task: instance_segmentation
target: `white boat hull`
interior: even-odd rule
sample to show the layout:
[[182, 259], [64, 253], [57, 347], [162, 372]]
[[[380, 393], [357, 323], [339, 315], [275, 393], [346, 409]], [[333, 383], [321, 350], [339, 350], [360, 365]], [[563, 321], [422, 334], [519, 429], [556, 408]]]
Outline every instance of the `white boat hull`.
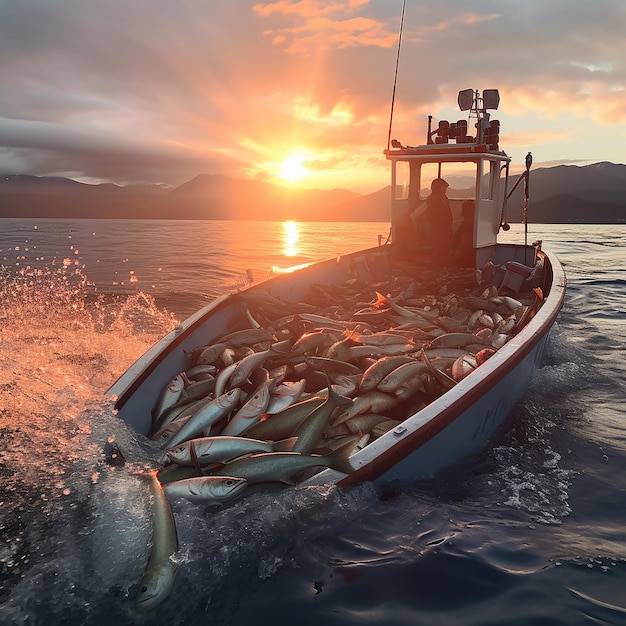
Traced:
[[[386, 481], [432, 474], [444, 467], [482, 448], [527, 389], [532, 375], [541, 358], [549, 332], [563, 303], [565, 291], [565, 276], [561, 265], [553, 255], [543, 252], [546, 277], [543, 286], [545, 299], [541, 308], [522, 330], [478, 368], [449, 391], [378, 439], [352, 455], [350, 460], [356, 471], [348, 476], [328, 468], [307, 480], [304, 484], [328, 484], [350, 485], [365, 481]], [[231, 294], [219, 298], [186, 320], [156, 344], [123, 374], [107, 393], [114, 397], [118, 416], [146, 436], [151, 429], [151, 410], [162, 389], [173, 376], [187, 367], [185, 353], [234, 329], [229, 324], [237, 314], [238, 299]], [[303, 298], [310, 283], [333, 284], [354, 276], [374, 280], [389, 268], [390, 246], [382, 246], [318, 263], [292, 273], [278, 276], [248, 289], [264, 291], [288, 301], [297, 301]], [[524, 246], [503, 246], [493, 252], [495, 258], [504, 255], [508, 259], [522, 258]]]

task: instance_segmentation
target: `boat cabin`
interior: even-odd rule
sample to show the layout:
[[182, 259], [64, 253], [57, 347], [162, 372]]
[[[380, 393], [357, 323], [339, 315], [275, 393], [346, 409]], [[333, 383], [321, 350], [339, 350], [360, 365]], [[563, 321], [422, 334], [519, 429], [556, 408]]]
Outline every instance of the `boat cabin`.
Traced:
[[[490, 119], [489, 110], [497, 109], [499, 102], [499, 92], [493, 89], [480, 92], [469, 89], [459, 92], [458, 101], [460, 109], [469, 111], [469, 119], [455, 122], [439, 121], [436, 128], [432, 129], [432, 115], [428, 119], [427, 144], [416, 146], [404, 145], [394, 139], [385, 153], [391, 164], [392, 211], [391, 216], [392, 241], [397, 244], [400, 253], [425, 263], [437, 257], [439, 241], [419, 241], [419, 223], [415, 224], [407, 219], [431, 194], [431, 181], [442, 177], [449, 185], [446, 192], [451, 208], [453, 234], [456, 249], [441, 251], [447, 255], [446, 261], [465, 266], [481, 267], [490, 260], [497, 241], [497, 235], [503, 223], [509, 171], [510, 157], [499, 149], [499, 121]], [[466, 231], [465, 241], [458, 247], [459, 237], [454, 237], [460, 229]]]

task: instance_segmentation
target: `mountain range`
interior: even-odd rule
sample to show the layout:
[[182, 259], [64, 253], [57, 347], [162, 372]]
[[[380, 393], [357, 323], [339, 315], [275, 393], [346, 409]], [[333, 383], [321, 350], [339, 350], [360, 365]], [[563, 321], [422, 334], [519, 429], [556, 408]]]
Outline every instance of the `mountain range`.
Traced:
[[[388, 221], [390, 188], [386, 187], [370, 194], [361, 194], [346, 190], [292, 189], [258, 180], [245, 180], [216, 175], [202, 174], [175, 188], [158, 185], [137, 185], [121, 186], [109, 183], [95, 185], [82, 183], [68, 178], [21, 175], [0, 176], [0, 217], [58, 218], [219, 219], [330, 221]], [[626, 165], [601, 162], [585, 166], [566, 165], [532, 170], [530, 180], [529, 223], [626, 223]], [[507, 218], [508, 222], [522, 222], [523, 193], [521, 184], [508, 201]]]

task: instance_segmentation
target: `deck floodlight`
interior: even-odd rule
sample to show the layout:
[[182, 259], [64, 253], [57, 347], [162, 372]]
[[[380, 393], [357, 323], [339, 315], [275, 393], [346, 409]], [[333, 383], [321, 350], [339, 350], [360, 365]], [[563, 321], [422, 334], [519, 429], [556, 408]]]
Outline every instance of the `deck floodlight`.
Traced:
[[470, 110], [472, 107], [474, 100], [474, 89], [465, 89], [458, 92], [458, 104], [461, 111]]
[[482, 97], [483, 99], [483, 105], [484, 109], [489, 109], [494, 110], [498, 109], [500, 98], [498, 89], [487, 89], [483, 91]]

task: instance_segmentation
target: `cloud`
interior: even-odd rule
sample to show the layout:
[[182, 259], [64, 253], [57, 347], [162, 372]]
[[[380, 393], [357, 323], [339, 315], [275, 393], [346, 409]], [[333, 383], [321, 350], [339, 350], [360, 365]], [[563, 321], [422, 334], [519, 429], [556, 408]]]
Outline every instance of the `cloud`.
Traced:
[[[268, 175], [264, 164], [280, 162], [298, 148], [310, 157], [311, 183], [333, 187], [361, 179], [363, 189], [387, 183], [384, 160], [402, 4], [383, 0], [313, 0], [261, 2], [254, 0], [229, 2], [142, 0], [87, 3], [81, 0], [22, 0], [0, 3], [0, 79], [5, 87], [0, 94], [0, 167], [2, 171], [41, 174], [64, 173], [95, 180], [181, 182], [202, 172], [235, 175]], [[545, 160], [576, 159], [619, 160], [626, 137], [626, 42], [621, 29], [626, 20], [626, 3], [604, 0], [572, 6], [570, 0], [528, 0], [522, 4], [485, 0], [468, 8], [467, 0], [407, 3], [394, 107], [393, 134], [410, 145], [423, 141], [427, 113], [446, 120], [464, 117], [455, 107], [459, 88], [499, 88], [502, 96], [499, 114], [505, 139], [523, 156], [530, 146], [541, 146]]]
[[336, 2], [325, 0], [278, 0], [280, 1], [265, 3], [258, 3], [253, 6], [253, 11], [265, 17], [271, 16], [273, 14], [294, 15], [306, 18], [315, 18], [335, 14], [349, 14], [368, 4], [370, 0], [349, 0], [342, 2]]
[[56, 123], [40, 122], [19, 122], [0, 118], [0, 134], [3, 138], [0, 154], [0, 171], [5, 174], [31, 172], [48, 175], [65, 176], [83, 180], [113, 180], [121, 184], [159, 182], [179, 184], [198, 174], [208, 171], [218, 174], [233, 174], [245, 168], [246, 164], [215, 152], [194, 153], [175, 144], [165, 145], [148, 139], [141, 141], [130, 140], [118, 135], [105, 137], [97, 133], [75, 130]]

